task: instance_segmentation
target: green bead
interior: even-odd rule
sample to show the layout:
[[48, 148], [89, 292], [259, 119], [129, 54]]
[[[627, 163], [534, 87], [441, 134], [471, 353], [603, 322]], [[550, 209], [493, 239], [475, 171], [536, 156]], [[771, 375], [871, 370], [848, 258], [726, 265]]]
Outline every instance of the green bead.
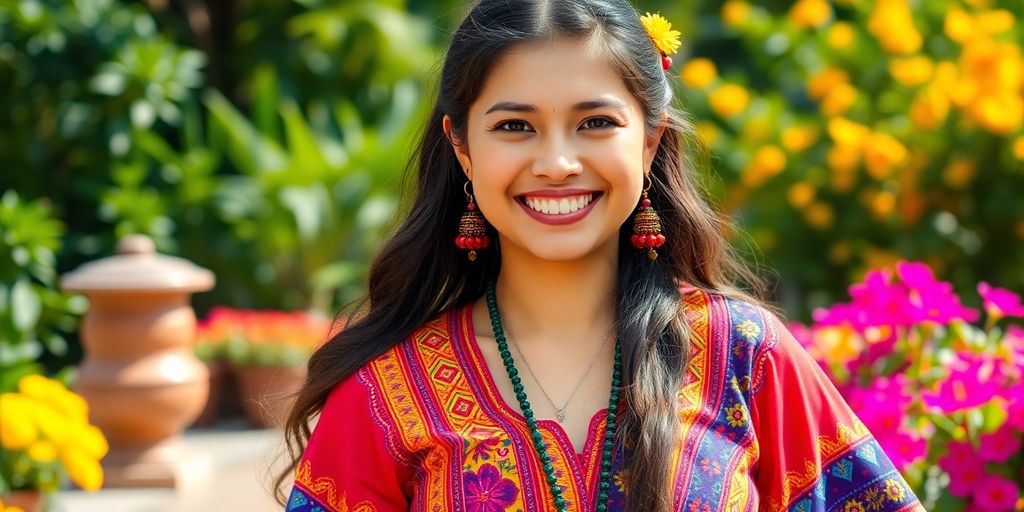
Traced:
[[557, 507], [565, 507], [567, 503], [566, 503], [565, 499], [561, 496], [557, 496], [559, 497], [555, 498], [554, 502]]
[[541, 433], [537, 431], [535, 431], [531, 433], [531, 438], [532, 438], [534, 442], [539, 442], [543, 440], [543, 437]]
[[609, 412], [607, 416], [607, 419], [610, 424], [615, 421], [616, 417], [616, 413], [614, 412]]
[[543, 469], [546, 474], [554, 472], [554, 468], [552, 464], [550, 463], [547, 463], [543, 464]]
[[534, 415], [535, 414], [531, 411], [533, 410], [525, 410], [527, 411], [523, 411], [524, 416], [529, 420], [529, 419], [533, 419]]
[[601, 470], [600, 476], [601, 480], [605, 480], [607, 479], [611, 476], [610, 471], [605, 470]]
[[548, 474], [547, 477], [547, 482], [551, 485], [553, 485], [557, 483], [557, 479], [555, 475], [553, 474]]

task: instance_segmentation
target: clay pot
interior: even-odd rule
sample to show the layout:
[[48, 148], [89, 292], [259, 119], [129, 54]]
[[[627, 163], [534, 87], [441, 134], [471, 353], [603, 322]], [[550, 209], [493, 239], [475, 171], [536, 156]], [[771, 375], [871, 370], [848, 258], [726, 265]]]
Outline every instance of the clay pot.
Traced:
[[8, 495], [2, 497], [3, 504], [8, 507], [20, 507], [26, 512], [38, 512], [42, 510], [44, 501], [44, 497], [40, 490], [29, 489], [27, 490], [17, 490], [13, 491]]
[[234, 368], [245, 413], [251, 424], [258, 428], [272, 428], [282, 426], [294, 402], [295, 395], [300, 389], [306, 378], [306, 366], [251, 367], [247, 366], [236, 366]]

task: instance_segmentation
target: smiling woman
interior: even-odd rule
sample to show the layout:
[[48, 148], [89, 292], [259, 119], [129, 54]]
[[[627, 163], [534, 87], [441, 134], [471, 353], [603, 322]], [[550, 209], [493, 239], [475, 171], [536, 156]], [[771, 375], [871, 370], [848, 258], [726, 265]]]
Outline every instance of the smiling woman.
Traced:
[[728, 227], [699, 195], [686, 153], [691, 131], [674, 105], [668, 72], [679, 36], [660, 15], [639, 16], [625, 0], [481, 1], [453, 34], [442, 71], [438, 96], [418, 151], [418, 191], [407, 218], [376, 259], [369, 281], [368, 305], [310, 359], [308, 380], [285, 427], [293, 465], [280, 479], [296, 476], [288, 510], [655, 511], [684, 510], [923, 510], [905, 482], [814, 363], [772, 313], [734, 283], [759, 283], [730, 253], [721, 232]]

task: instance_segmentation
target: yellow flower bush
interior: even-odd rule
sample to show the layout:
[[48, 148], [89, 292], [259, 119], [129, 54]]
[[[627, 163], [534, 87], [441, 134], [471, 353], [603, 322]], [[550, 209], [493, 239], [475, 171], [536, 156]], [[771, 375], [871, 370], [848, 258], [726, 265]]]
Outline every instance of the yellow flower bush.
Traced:
[[82, 397], [70, 391], [57, 381], [38, 375], [27, 375], [18, 381], [18, 391], [0, 394], [0, 447], [4, 448], [0, 456], [0, 495], [4, 489], [38, 489], [48, 493], [57, 490], [62, 475], [67, 474], [73, 482], [84, 490], [95, 491], [102, 487], [103, 473], [99, 462], [106, 454], [109, 448], [105, 437], [99, 429], [88, 422], [88, 406]]
[[[801, 0], [779, 4], [728, 0], [697, 9], [701, 16], [718, 16], [721, 23], [690, 26], [680, 74], [685, 102], [714, 156], [711, 162], [722, 181], [714, 190], [780, 274], [798, 282], [790, 296], [811, 298], [808, 304], [791, 304], [807, 313], [817, 304], [838, 301], [848, 282], [860, 279], [863, 271], [885, 261], [902, 259], [928, 262], [934, 269], [956, 269], [954, 284], [966, 288], [981, 280], [1001, 282], [1012, 288], [1024, 287], [1019, 261], [1024, 260], [1024, 96], [1024, 33], [1019, 0]], [[830, 248], [826, 257], [806, 247]]]

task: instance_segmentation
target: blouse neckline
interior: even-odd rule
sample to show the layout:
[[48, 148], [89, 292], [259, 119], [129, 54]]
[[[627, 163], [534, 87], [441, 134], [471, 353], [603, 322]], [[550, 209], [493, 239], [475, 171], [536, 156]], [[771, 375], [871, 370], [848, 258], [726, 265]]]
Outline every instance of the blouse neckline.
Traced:
[[[473, 372], [483, 384], [483, 399], [502, 413], [525, 426], [526, 421], [521, 411], [509, 405], [500, 391], [484, 357], [476, 338], [472, 312], [473, 303], [469, 303], [457, 312], [461, 324], [466, 325], [467, 338], [454, 345], [458, 348], [465, 346], [467, 354], [472, 360], [471, 367], [463, 370]], [[595, 444], [602, 435], [609, 408], [605, 407], [595, 412], [590, 420], [582, 452], [577, 452], [564, 429], [557, 421], [550, 419], [537, 419], [538, 427], [550, 433], [555, 439], [563, 455], [572, 453], [576, 457], [566, 457], [571, 463], [583, 466], [594, 448]]]

